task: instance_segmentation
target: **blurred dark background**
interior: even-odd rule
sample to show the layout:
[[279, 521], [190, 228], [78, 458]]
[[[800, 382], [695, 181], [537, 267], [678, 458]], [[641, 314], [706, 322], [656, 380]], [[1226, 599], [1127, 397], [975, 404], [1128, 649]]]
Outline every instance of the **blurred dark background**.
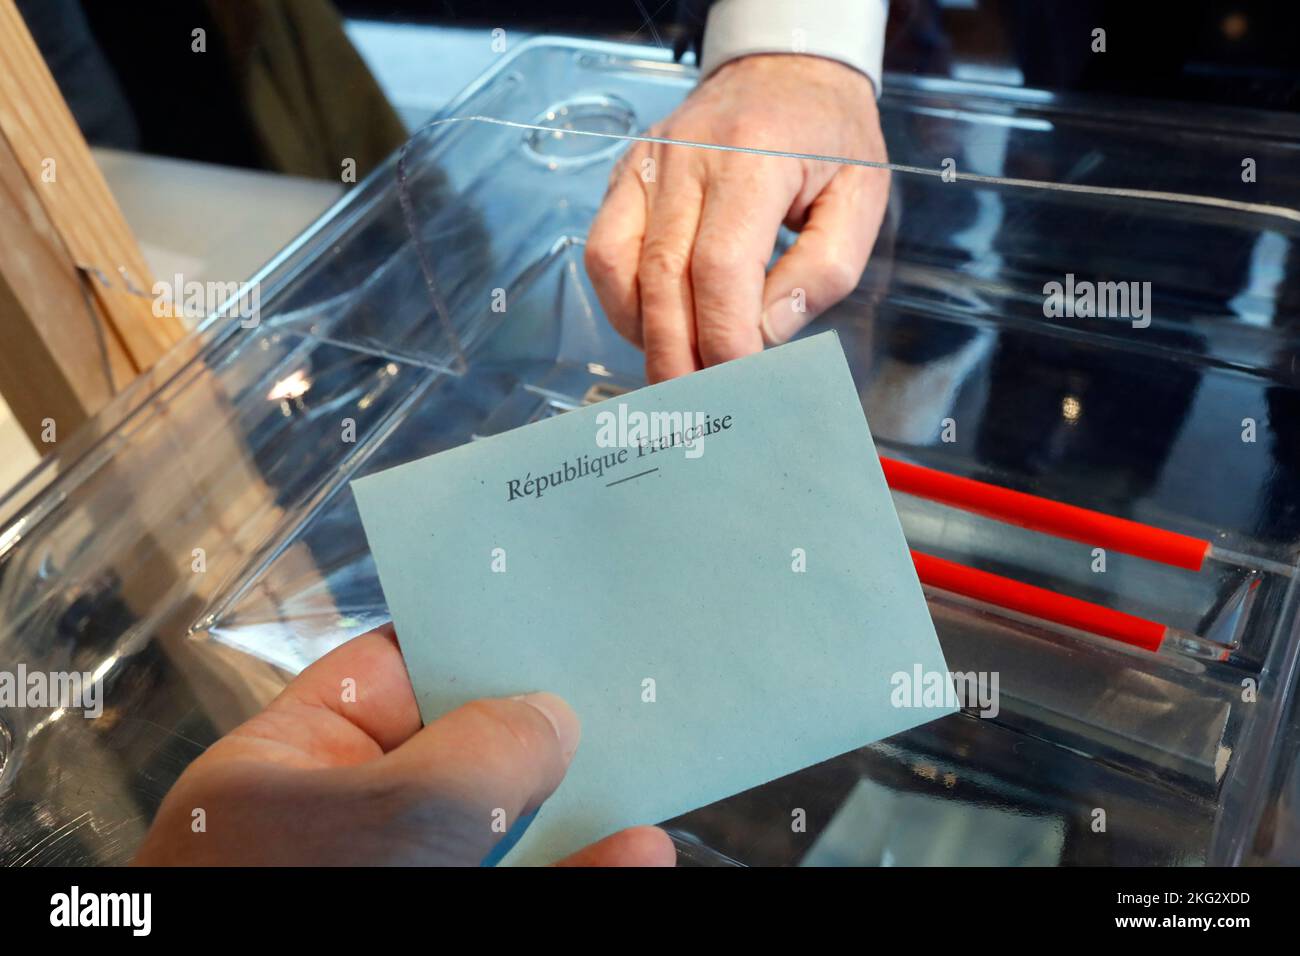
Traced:
[[[337, 179], [337, 155], [355, 156], [362, 176], [402, 141], [405, 135], [486, 65], [493, 30], [504, 30], [512, 42], [537, 32], [588, 35], [666, 47], [684, 46], [695, 31], [689, 14], [708, 5], [694, 0], [548, 0], [547, 4], [479, 0], [17, 0], [91, 144], [230, 165]], [[1179, 2], [1116, 0], [892, 0], [886, 70], [1112, 96], [1289, 111], [1300, 109], [1300, 3], [1259, 0], [1186, 0]], [[447, 67], [438, 77], [421, 81], [421, 56]], [[1106, 53], [1097, 56], [1090, 48], [1093, 28], [1106, 30]], [[405, 82], [407, 102], [395, 104], [394, 86]], [[195, 31], [203, 31], [203, 51], [194, 50]], [[427, 103], [416, 88], [423, 81], [428, 89]]]

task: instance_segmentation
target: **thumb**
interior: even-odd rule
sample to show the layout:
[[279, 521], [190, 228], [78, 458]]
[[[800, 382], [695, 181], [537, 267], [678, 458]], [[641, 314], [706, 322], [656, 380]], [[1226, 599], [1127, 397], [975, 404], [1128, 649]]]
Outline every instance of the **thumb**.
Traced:
[[577, 749], [581, 726], [575, 713], [560, 697], [543, 692], [506, 699], [482, 699], [465, 704], [431, 723], [379, 760], [376, 771], [407, 793], [426, 794], [431, 802], [445, 806], [449, 803], [461, 810], [467, 832], [462, 834], [467, 850], [483, 855], [523, 817], [534, 812], [559, 785]]
[[793, 246], [774, 264], [766, 279], [761, 327], [766, 345], [785, 343], [807, 323], [856, 289], [878, 234], [888, 197], [888, 176], [880, 176], [878, 170], [853, 168], [840, 171], [813, 203], [804, 226]]

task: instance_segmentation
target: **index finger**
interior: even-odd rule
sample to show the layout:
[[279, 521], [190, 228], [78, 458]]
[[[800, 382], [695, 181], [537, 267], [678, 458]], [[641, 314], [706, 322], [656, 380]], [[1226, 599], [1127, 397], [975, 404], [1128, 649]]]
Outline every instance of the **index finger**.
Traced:
[[344, 718], [368, 736], [385, 752], [392, 750], [416, 733], [422, 727], [418, 705], [392, 625], [388, 624], [348, 641], [303, 670], [267, 708], [267, 713], [294, 706], [318, 707]]

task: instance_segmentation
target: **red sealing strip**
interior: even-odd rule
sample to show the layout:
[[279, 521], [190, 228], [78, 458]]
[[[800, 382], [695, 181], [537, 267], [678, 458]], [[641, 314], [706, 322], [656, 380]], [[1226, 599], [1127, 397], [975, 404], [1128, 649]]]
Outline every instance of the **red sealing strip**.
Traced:
[[888, 484], [894, 490], [941, 502], [957, 508], [991, 517], [1007, 523], [1194, 571], [1200, 571], [1211, 547], [1208, 541], [979, 481], [881, 456], [880, 461]]
[[977, 569], [913, 550], [911, 554], [921, 583], [991, 604], [1110, 638], [1153, 652], [1158, 651], [1167, 631], [1163, 624]]

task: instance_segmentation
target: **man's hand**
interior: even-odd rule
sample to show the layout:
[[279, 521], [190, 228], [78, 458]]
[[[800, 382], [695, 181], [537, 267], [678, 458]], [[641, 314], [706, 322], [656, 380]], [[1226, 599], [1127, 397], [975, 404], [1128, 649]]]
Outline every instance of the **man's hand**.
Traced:
[[[422, 728], [414, 694], [391, 629], [382, 629], [354, 639], [306, 669], [262, 712], [207, 749], [182, 775], [164, 801], [135, 861], [139, 865], [478, 865], [501, 837], [501, 814], [507, 827], [537, 808], [559, 784], [578, 745], [580, 723], [562, 699], [548, 694], [472, 702]], [[676, 852], [663, 830], [647, 827], [621, 831], [564, 860], [569, 865], [674, 865]]]
[[[606, 199], [592, 226], [586, 248], [586, 267], [611, 324], [646, 353], [646, 376], [652, 383], [745, 355], [788, 340], [802, 326], [855, 289], [876, 238], [888, 198], [889, 172], [881, 169], [639, 142], [627, 153], [614, 172]], [[810, 55], [751, 55], [730, 62], [704, 81], [652, 135], [679, 140], [879, 161], [887, 159], [872, 86], [866, 76], [838, 62]], [[765, 274], [782, 222], [801, 232], [796, 244]]]

